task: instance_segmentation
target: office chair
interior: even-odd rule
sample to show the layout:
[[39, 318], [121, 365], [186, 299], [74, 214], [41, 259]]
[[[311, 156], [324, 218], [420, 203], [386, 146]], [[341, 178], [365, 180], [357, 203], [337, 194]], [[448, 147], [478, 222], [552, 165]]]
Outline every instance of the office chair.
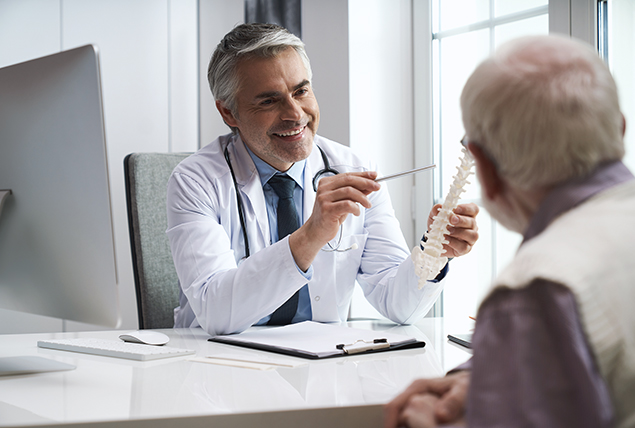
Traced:
[[166, 232], [167, 226], [166, 201], [167, 182], [174, 167], [192, 153], [131, 153], [124, 158], [124, 170], [129, 229], [138, 313], [139, 329], [170, 328], [174, 325], [173, 311], [178, 305], [179, 289], [178, 280], [172, 257]]

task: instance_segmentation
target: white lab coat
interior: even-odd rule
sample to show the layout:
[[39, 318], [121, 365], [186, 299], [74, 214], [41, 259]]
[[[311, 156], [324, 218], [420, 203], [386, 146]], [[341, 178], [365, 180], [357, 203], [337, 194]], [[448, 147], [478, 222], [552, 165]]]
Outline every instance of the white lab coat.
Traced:
[[[225, 134], [184, 161], [176, 168], [169, 181], [167, 199], [168, 228], [167, 232], [181, 288], [180, 307], [175, 309], [175, 327], [202, 327], [211, 335], [233, 333], [243, 331], [276, 309], [307, 282], [296, 266], [286, 237], [271, 245], [265, 199], [258, 172], [241, 139]], [[346, 320], [356, 279], [360, 284], [367, 299], [381, 314], [398, 323], [411, 323], [425, 315], [440, 294], [443, 281], [437, 283], [429, 282], [420, 290], [412, 261], [389, 198], [387, 190], [385, 186], [370, 195], [371, 209], [361, 208], [361, 216], [349, 215], [343, 225], [341, 248], [347, 248], [356, 243], [357, 249], [341, 252], [319, 252], [312, 265], [312, 276], [308, 283], [313, 320], [321, 322], [340, 322]], [[315, 143], [324, 150], [332, 167], [340, 172], [375, 170], [375, 166], [354, 153], [351, 149], [316, 135], [313, 150], [307, 159], [304, 176], [304, 219], [310, 218], [315, 198], [311, 180], [325, 165]], [[243, 260], [245, 249], [234, 184], [223, 153], [227, 146], [243, 203], [251, 256]]]

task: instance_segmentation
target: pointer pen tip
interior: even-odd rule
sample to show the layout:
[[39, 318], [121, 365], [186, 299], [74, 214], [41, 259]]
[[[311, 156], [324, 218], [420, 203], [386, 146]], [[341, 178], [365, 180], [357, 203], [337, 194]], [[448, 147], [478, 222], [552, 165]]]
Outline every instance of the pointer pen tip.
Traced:
[[429, 169], [435, 168], [436, 167], [435, 163], [430, 165], [398, 173], [385, 176], [375, 179], [376, 182], [386, 181], [387, 180], [413, 174]]

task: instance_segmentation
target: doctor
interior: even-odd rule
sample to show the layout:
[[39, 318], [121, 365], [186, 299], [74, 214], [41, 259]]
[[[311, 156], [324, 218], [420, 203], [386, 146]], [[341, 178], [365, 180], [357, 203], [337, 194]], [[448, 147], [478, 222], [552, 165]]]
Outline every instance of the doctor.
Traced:
[[[218, 45], [209, 64], [208, 77], [217, 108], [232, 133], [220, 137], [181, 163], [169, 179], [167, 201], [168, 235], [181, 289], [179, 307], [175, 309], [175, 327], [201, 327], [212, 335], [240, 332], [253, 325], [277, 325], [301, 321], [340, 322], [346, 320], [356, 279], [360, 284], [367, 299], [381, 314], [398, 323], [413, 323], [428, 312], [440, 293], [447, 266], [434, 281], [419, 290], [412, 260], [393, 210], [387, 190], [376, 182], [376, 166], [344, 146], [317, 135], [320, 109], [311, 87], [311, 69], [302, 41], [281, 27], [268, 24], [243, 24], [233, 29]], [[473, 203], [456, 208], [446, 250], [448, 258], [468, 254], [478, 237], [475, 219], [478, 209]], [[290, 195], [280, 195], [280, 181], [288, 183]], [[438, 205], [428, 219], [429, 226]]]

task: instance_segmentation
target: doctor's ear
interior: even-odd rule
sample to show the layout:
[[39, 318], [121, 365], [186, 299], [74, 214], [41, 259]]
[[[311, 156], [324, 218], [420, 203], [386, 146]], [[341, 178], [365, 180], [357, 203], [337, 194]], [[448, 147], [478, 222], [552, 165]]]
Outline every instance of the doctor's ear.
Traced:
[[215, 103], [217, 109], [221, 115], [225, 123], [229, 126], [233, 128], [237, 128], [237, 121], [235, 116], [233, 112], [228, 108], [225, 105], [222, 101], [217, 100]]

